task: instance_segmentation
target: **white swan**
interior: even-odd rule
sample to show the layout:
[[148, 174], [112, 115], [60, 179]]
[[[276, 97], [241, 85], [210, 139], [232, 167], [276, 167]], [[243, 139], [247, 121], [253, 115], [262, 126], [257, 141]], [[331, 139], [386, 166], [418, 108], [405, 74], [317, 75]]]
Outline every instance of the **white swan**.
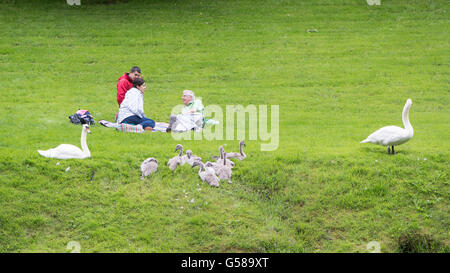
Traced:
[[80, 159], [89, 158], [91, 154], [86, 143], [86, 133], [90, 133], [89, 124], [83, 124], [81, 136], [81, 145], [82, 149], [76, 146], [69, 144], [62, 144], [53, 149], [45, 150], [38, 150], [38, 153], [43, 156], [48, 158], [67, 159]]
[[405, 128], [401, 128], [397, 126], [388, 126], [381, 128], [370, 135], [364, 140], [359, 143], [371, 143], [380, 145], [388, 147], [388, 153], [391, 153], [390, 147], [392, 147], [392, 153], [395, 155], [394, 146], [400, 145], [410, 140], [413, 136], [413, 128], [409, 121], [409, 111], [412, 104], [411, 99], [408, 99], [403, 109], [402, 116], [402, 120]]

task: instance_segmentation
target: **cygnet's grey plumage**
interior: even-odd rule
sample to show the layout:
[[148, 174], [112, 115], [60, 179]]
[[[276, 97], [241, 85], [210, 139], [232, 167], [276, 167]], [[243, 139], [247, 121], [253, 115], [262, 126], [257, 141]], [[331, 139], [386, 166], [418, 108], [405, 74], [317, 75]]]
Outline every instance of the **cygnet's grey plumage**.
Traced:
[[146, 158], [148, 159], [144, 160], [140, 167], [141, 171], [141, 180], [142, 180], [147, 176], [157, 171], [158, 165], [158, 161], [154, 158]]
[[180, 165], [182, 161], [181, 156], [182, 158], [183, 148], [181, 144], [177, 144], [175, 149], [175, 153], [178, 150], [180, 150], [179, 154], [176, 156], [172, 158], [168, 161], [168, 165], [171, 170], [173, 171]]
[[198, 173], [201, 180], [207, 183], [212, 186], [219, 187], [219, 179], [215, 174], [214, 169], [211, 167], [205, 167], [205, 163], [204, 165], [203, 162], [199, 161], [195, 161], [193, 164], [192, 168], [196, 166], [200, 166], [200, 169]]
[[217, 163], [207, 161], [204, 165], [206, 170], [207, 171], [216, 175], [217, 175], [217, 171], [219, 166]]
[[224, 159], [223, 164], [219, 166], [218, 170], [216, 172], [218, 176], [218, 177], [221, 181], [224, 180], [229, 180], [227, 181], [231, 184], [232, 183], [231, 179], [232, 171], [231, 169], [232, 167], [226, 164], [227, 154], [228, 153], [224, 152]]
[[183, 154], [181, 152], [180, 165], [182, 166], [186, 163], [188, 159], [188, 155], [186, 154], [191, 150], [187, 150], [185, 155], [181, 155]]
[[227, 158], [236, 158], [240, 160], [242, 160], [246, 158], [246, 154], [243, 151], [243, 146], [247, 146], [246, 145], [244, 141], [240, 141], [239, 146], [240, 153], [235, 152], [227, 153]]
[[221, 158], [217, 159], [216, 163], [219, 165], [223, 165], [224, 161], [225, 160], [226, 164], [227, 165], [231, 167], [231, 168], [235, 166], [235, 163], [228, 159], [225, 159], [224, 160], [223, 152], [224, 154], [224, 150], [223, 146], [220, 146], [219, 149], [220, 157]]
[[186, 153], [186, 157], [185, 162], [192, 166], [195, 161], [201, 161], [202, 159], [203, 158], [193, 155], [191, 150], [187, 150]]
[[220, 165], [218, 163], [214, 162], [207, 161], [205, 164], [204, 162], [205, 168], [212, 168], [210, 169], [214, 170], [214, 172], [217, 176], [218, 169], [219, 171]]

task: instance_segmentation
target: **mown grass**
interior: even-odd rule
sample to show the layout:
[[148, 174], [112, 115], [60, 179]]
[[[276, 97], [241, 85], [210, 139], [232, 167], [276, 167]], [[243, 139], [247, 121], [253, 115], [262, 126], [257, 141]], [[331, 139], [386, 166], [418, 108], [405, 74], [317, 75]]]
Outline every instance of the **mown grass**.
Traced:
[[[382, 6], [369, 6], [362, 0], [324, 1], [117, 1], [113, 4], [83, 1], [81, 7], [70, 7], [63, 1], [3, 1], [0, 5], [0, 79], [1, 83], [0, 122], [0, 252], [65, 252], [68, 241], [79, 241], [83, 252], [367, 252], [367, 242], [378, 241], [383, 252], [449, 252], [449, 101], [448, 8], [445, 1], [382, 1]], [[147, 116], [165, 122], [173, 106], [180, 103], [181, 90], [192, 89], [208, 105], [258, 104], [280, 105], [280, 144], [275, 152], [260, 152], [261, 141], [247, 141], [247, 159], [236, 164], [231, 185], [224, 183], [218, 190], [200, 182], [196, 171], [185, 166], [172, 174], [165, 165], [177, 143], [170, 135], [159, 133], [140, 135], [121, 133], [95, 125], [87, 140], [93, 157], [83, 160], [61, 160], [41, 158], [35, 150], [52, 148], [62, 143], [79, 144], [80, 127], [70, 124], [67, 117], [80, 108], [89, 109], [97, 120], [112, 119], [117, 109], [115, 85], [118, 77], [134, 65], [139, 65], [150, 84], [144, 99]], [[401, 125], [401, 110], [407, 98], [414, 100], [409, 117], [416, 133], [411, 141], [398, 147], [396, 156], [389, 156], [383, 147], [359, 144], [368, 134], [385, 125]], [[225, 143], [225, 150], [237, 150], [237, 141], [180, 141], [204, 159], [216, 154], [218, 146]], [[139, 180], [139, 164], [150, 155], [161, 161], [158, 173], [143, 181]]]

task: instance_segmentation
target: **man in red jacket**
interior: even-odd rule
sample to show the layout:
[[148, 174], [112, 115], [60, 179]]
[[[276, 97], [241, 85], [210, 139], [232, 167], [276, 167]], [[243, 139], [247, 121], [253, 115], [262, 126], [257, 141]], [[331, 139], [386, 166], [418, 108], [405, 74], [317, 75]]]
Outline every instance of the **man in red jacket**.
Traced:
[[141, 76], [141, 70], [139, 67], [135, 66], [131, 68], [130, 72], [123, 75], [118, 79], [117, 88], [117, 101], [119, 105], [119, 109], [121, 104], [125, 97], [126, 92], [133, 87], [133, 80]]

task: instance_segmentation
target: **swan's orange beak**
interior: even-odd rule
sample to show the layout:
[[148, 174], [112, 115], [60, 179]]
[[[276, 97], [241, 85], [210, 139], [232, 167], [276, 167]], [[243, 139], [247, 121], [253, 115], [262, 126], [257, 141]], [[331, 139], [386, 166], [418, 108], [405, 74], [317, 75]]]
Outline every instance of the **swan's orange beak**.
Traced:
[[91, 133], [90, 128], [88, 127], [86, 127], [86, 131], [87, 133]]

